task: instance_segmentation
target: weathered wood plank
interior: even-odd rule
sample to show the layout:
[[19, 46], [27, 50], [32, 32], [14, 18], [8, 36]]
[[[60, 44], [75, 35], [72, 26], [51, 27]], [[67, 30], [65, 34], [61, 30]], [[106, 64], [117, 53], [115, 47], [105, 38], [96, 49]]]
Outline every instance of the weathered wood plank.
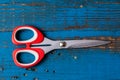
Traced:
[[[54, 80], [119, 80], [120, 78], [120, 43], [120, 1], [118, 0], [1, 0], [0, 3], [0, 37], [1, 35], [0, 42], [0, 80]], [[15, 65], [12, 58], [12, 51], [17, 48], [19, 48], [19, 47], [12, 44], [11, 39], [12, 31], [15, 26], [19, 26], [20, 25], [32, 25], [40, 29], [48, 38], [55, 39], [90, 39], [109, 40], [113, 42], [110, 44], [97, 47], [78, 49], [55, 50], [46, 55], [44, 59], [39, 65], [32, 68], [27, 69], [23, 69], [16, 66]], [[28, 60], [31, 61], [33, 57], [27, 56], [27, 58], [23, 56], [24, 60]]]
[[[53, 2], [47, 1], [28, 1], [30, 2], [22, 1], [18, 1], [3, 3], [0, 4], [0, 12], [1, 18], [0, 22], [1, 22], [0, 26], [0, 31], [4, 30], [7, 31], [12, 31], [12, 30], [15, 26], [29, 24], [29, 25], [33, 25], [39, 28], [42, 28], [42, 30], [62, 30], [81, 29], [86, 28], [84, 29], [90, 28], [94, 30], [119, 30], [120, 20], [120, 11], [119, 6], [120, 8], [119, 1], [113, 1], [114, 5], [113, 3], [112, 5], [112, 1], [110, 1], [106, 3], [106, 0], [100, 1], [88, 1], [90, 2], [84, 1], [71, 1], [63, 0], [61, 1], [51, 1]], [[114, 3], [119, 3], [117, 4]], [[105, 5], [104, 3], [105, 1]]]

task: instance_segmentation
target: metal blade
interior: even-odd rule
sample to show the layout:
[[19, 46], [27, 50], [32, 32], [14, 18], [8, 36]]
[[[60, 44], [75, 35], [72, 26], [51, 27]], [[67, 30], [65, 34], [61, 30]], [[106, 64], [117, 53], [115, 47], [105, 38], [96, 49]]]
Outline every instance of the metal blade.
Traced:
[[[30, 47], [35, 48], [40, 48], [44, 50], [45, 54], [55, 49], [59, 49], [70, 48], [79, 48], [90, 47], [102, 45], [110, 43], [110, 41], [95, 40], [60, 40], [54, 41], [47, 38], [46, 37], [42, 43], [32, 44], [32, 46]], [[50, 44], [50, 46], [46, 46], [45, 44]], [[42, 46], [43, 45], [45, 46]]]
[[110, 41], [106, 41], [98, 40], [69, 40], [64, 42], [66, 42], [66, 48], [79, 48], [90, 47], [102, 45], [110, 43]]

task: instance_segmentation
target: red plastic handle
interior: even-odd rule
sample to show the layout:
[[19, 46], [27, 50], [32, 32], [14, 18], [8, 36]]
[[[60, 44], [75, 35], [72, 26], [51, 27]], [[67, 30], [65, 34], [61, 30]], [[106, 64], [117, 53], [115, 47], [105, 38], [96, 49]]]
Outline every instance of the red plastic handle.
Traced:
[[[43, 41], [44, 37], [42, 33], [36, 28], [32, 26], [20, 26], [16, 27], [13, 31], [12, 38], [12, 42], [17, 45], [24, 44], [28, 44], [39, 43]], [[31, 39], [23, 41], [17, 40], [16, 35], [17, 37], [17, 32], [21, 30], [26, 30], [27, 29], [33, 31], [34, 35]]]
[[[43, 59], [44, 55], [45, 55], [43, 50], [39, 48], [30, 49], [26, 49], [20, 48], [22, 49], [17, 49], [13, 51], [13, 56], [12, 54], [14, 62], [17, 66], [18, 66], [22, 68], [28, 68], [32, 67], [36, 65]], [[29, 63], [23, 63], [19, 62], [18, 58], [18, 54], [22, 52], [27, 52], [33, 55], [34, 55], [35, 59], [33, 62]]]
[[[33, 44], [42, 42], [44, 39], [44, 37], [42, 33], [36, 28], [32, 26], [20, 26], [16, 27], [13, 31], [12, 38], [12, 42], [17, 45], [24, 44], [26, 44], [26, 48], [23, 49], [23, 48], [18, 49], [14, 50], [13, 55], [13, 59], [15, 64], [20, 67], [24, 68], [28, 68], [34, 66], [40, 62], [44, 56], [44, 51], [42, 49], [38, 48], [31, 48], [30, 45]], [[18, 58], [18, 54], [22, 52], [26, 52], [30, 53], [35, 56], [35, 60], [31, 63], [27, 63], [27, 64], [19, 62]], [[28, 40], [24, 40], [24, 41], [17, 40], [16, 35], [17, 37], [17, 32], [21, 30], [26, 30], [27, 29], [33, 31], [34, 35], [33, 37]]]

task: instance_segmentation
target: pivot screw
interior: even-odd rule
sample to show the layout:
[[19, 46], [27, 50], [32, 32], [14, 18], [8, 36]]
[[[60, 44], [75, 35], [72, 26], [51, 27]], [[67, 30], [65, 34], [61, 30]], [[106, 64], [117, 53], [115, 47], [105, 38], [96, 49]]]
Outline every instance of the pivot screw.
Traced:
[[60, 42], [59, 46], [60, 44], [60, 47], [65, 47], [66, 46], [66, 42]]

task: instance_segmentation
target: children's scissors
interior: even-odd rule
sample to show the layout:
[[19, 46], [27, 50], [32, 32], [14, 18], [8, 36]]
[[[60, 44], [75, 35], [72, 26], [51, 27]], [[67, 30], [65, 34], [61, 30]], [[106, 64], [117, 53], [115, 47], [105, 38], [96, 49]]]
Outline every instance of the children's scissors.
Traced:
[[[79, 48], [90, 47], [102, 45], [107, 44], [111, 41], [94, 40], [58, 40], [54, 41], [47, 38], [43, 36], [43, 34], [36, 28], [32, 26], [20, 26], [16, 27], [13, 31], [12, 38], [12, 42], [17, 45], [25, 44], [26, 46], [26, 48], [22, 48], [16, 49], [13, 51], [13, 59], [15, 64], [20, 67], [25, 68], [29, 68], [36, 65], [43, 59], [44, 55], [50, 51], [54, 50], [54, 49], [75, 48]], [[23, 53], [21, 52], [26, 52], [31, 54], [34, 55], [35, 58], [33, 62], [29, 63], [21, 63], [18, 59], [19, 56], [18, 55], [19, 53]], [[18, 30], [19, 31], [22, 30], [31, 30], [33, 33], [33, 37], [29, 38], [31, 39], [25, 40], [19, 40], [15, 37], [19, 37], [17, 35]]]

